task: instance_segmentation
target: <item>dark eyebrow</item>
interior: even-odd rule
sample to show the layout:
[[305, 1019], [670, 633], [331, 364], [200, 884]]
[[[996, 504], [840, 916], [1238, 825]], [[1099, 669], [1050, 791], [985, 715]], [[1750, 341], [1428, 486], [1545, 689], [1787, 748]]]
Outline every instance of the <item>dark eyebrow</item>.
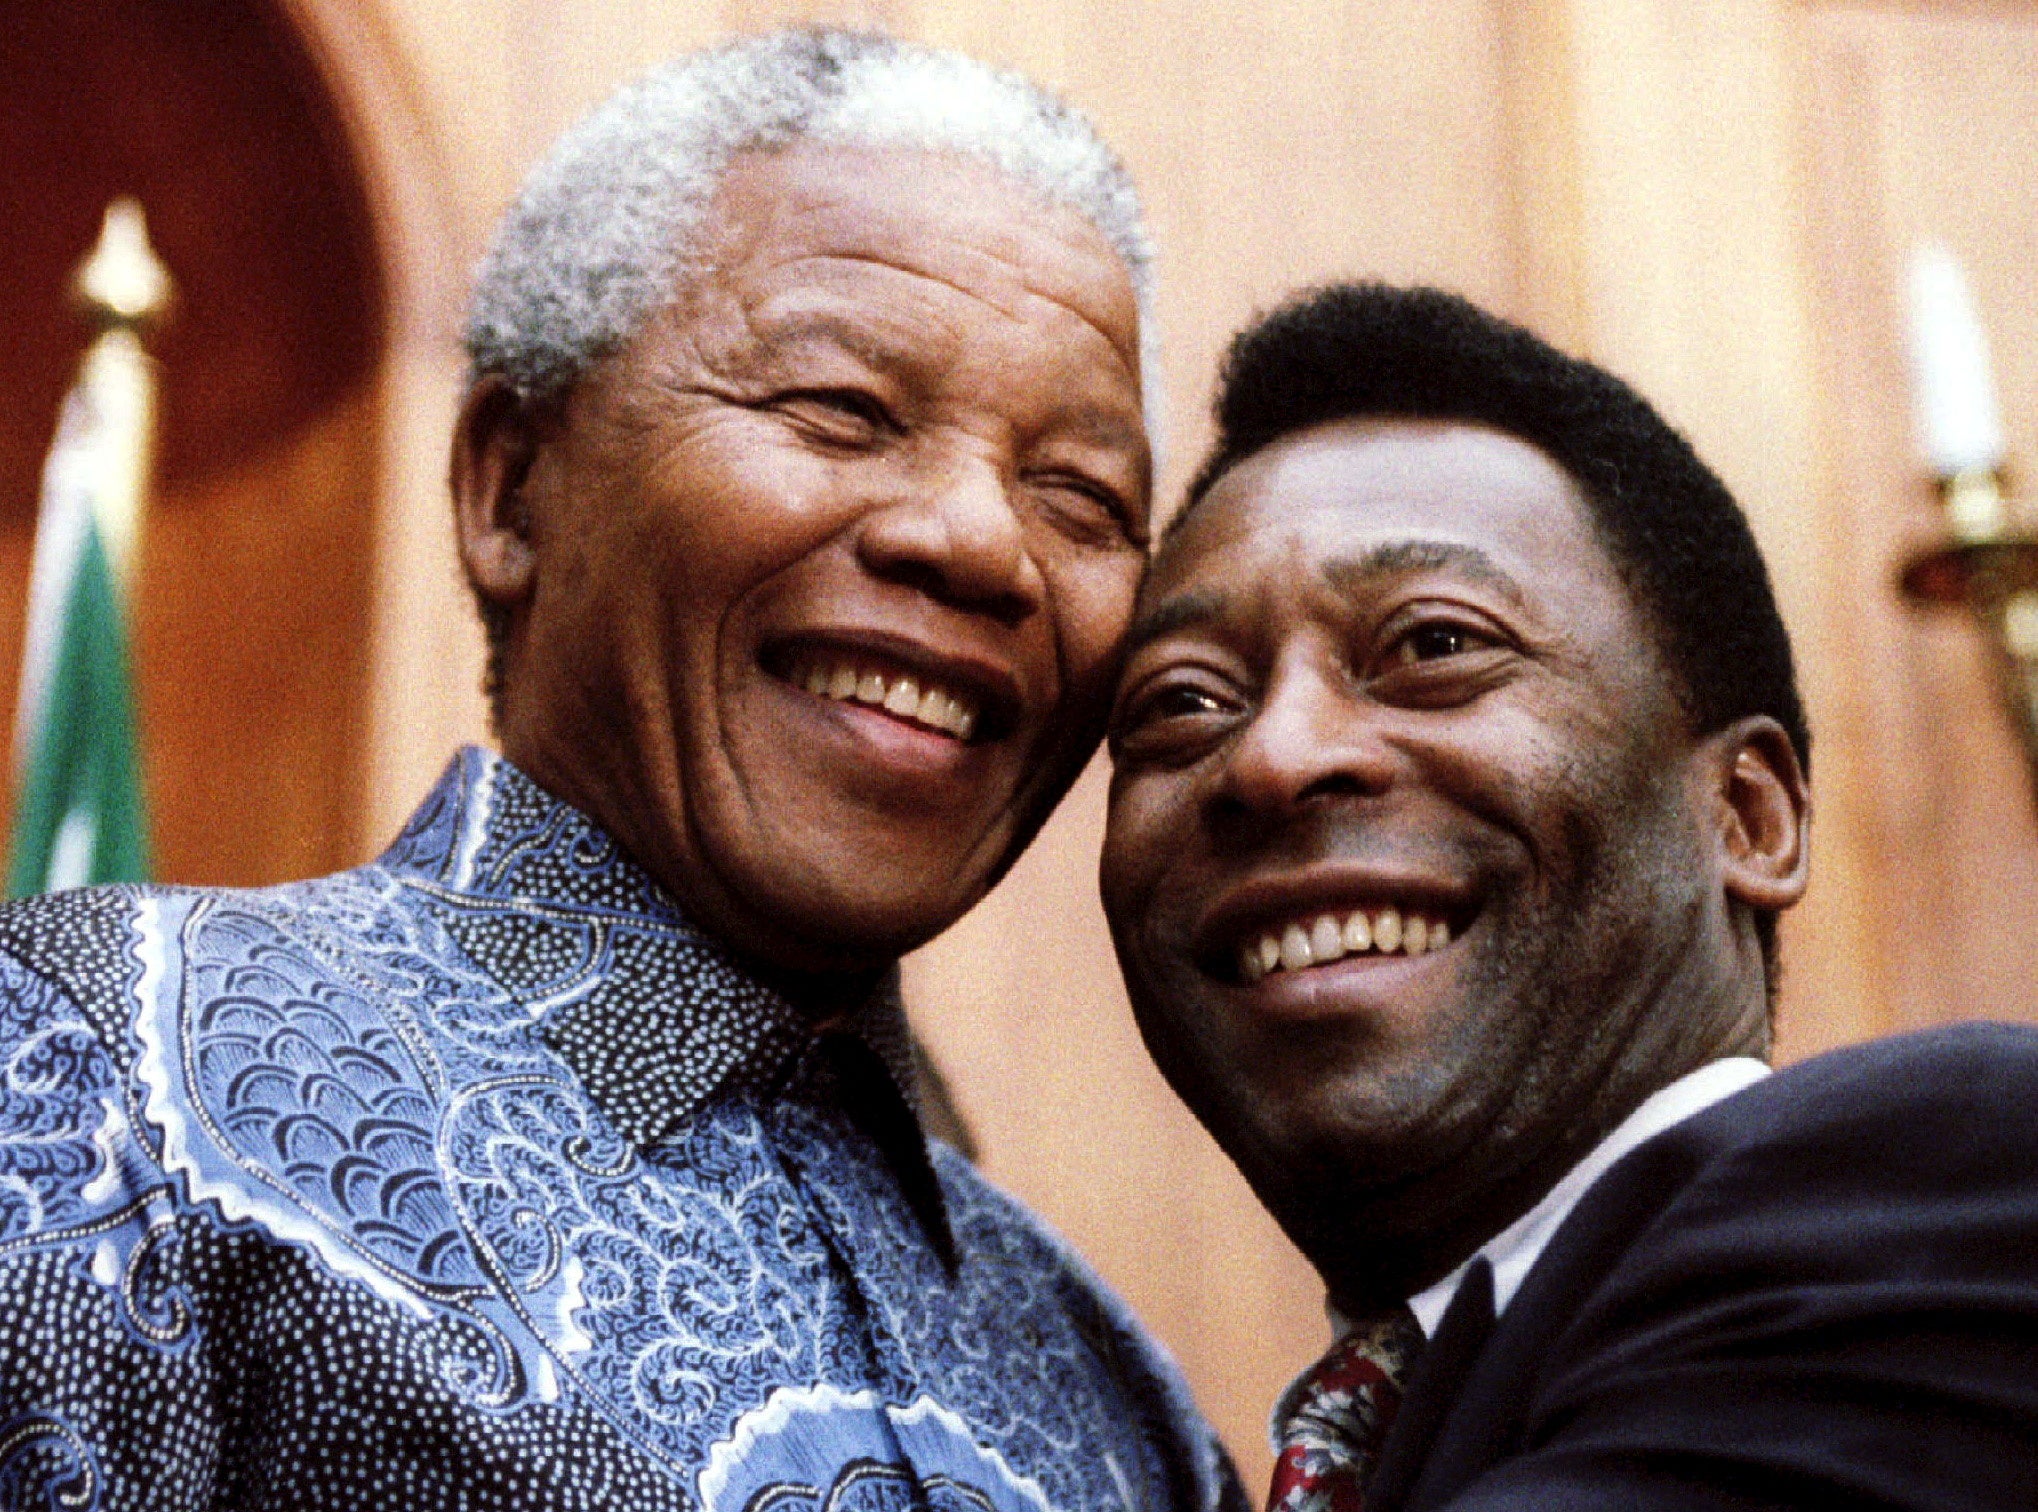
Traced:
[[1526, 606], [1519, 584], [1486, 552], [1469, 544], [1421, 541], [1383, 543], [1358, 557], [1334, 559], [1324, 564], [1322, 575], [1341, 591], [1350, 596], [1371, 579], [1421, 572], [1448, 571], [1470, 578], [1502, 594], [1517, 607]]
[[[1355, 596], [1364, 583], [1377, 578], [1426, 571], [1455, 571], [1494, 589], [1518, 607], [1526, 603], [1518, 584], [1483, 550], [1466, 544], [1411, 541], [1384, 543], [1359, 556], [1333, 559], [1323, 564], [1323, 576], [1347, 596]], [[1189, 626], [1207, 623], [1222, 617], [1228, 604], [1224, 593], [1209, 588], [1186, 591], [1164, 599], [1136, 617], [1128, 633], [1125, 651], [1128, 656], [1155, 640]]]
[[1129, 655], [1149, 643], [1188, 625], [1204, 623], [1221, 617], [1226, 602], [1222, 594], [1214, 590], [1192, 590], [1169, 597], [1137, 616], [1128, 634], [1125, 653]]

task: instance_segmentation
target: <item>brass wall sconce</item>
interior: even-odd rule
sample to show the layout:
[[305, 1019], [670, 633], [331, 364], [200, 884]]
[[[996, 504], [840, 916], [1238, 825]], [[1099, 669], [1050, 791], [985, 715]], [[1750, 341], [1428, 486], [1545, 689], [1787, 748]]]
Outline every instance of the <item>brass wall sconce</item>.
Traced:
[[1983, 636], [2005, 710], [2021, 740], [2035, 795], [2038, 799], [2038, 533], [2007, 487], [2001, 468], [1960, 473], [1941, 479], [1938, 486], [1950, 527], [1947, 541], [1914, 553], [1903, 565], [1899, 581], [1906, 598], [1915, 604], [1964, 609]]
[[1914, 249], [1909, 278], [1910, 341], [1918, 438], [1943, 506], [1948, 530], [1940, 542], [1911, 554], [1898, 575], [1903, 594], [1916, 605], [1963, 608], [1983, 636], [2003, 704], [2022, 743], [2034, 795], [2038, 799], [2038, 521], [2010, 489], [2003, 463], [2006, 446], [1984, 327], [1964, 270], [1949, 248], [1928, 243]]

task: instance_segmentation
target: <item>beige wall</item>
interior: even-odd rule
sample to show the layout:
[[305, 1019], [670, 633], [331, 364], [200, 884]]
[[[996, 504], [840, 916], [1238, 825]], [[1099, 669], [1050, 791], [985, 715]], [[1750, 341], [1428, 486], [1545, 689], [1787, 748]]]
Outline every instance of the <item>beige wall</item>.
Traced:
[[[1889, 600], [1889, 572], [1907, 532], [1931, 528], [1909, 459], [1888, 289], [1907, 235], [1940, 228], [1974, 260], [2002, 342], [2026, 460], [2038, 387], [2038, 301], [2029, 264], [2038, 25], [2028, 5], [1796, 5], [1774, 0], [1272, 0], [1251, 6], [1182, 0], [956, 0], [943, 4], [682, 4], [669, 0], [289, 0], [325, 55], [380, 195], [397, 296], [384, 394], [378, 608], [365, 834], [387, 834], [457, 740], [479, 734], [478, 651], [454, 586], [439, 475], [457, 367], [452, 335], [464, 279], [490, 222], [537, 151], [576, 113], [643, 65], [731, 31], [799, 17], [872, 21], [1024, 68], [1093, 112], [1144, 184], [1163, 245], [1174, 489], [1201, 441], [1207, 380], [1225, 334], [1295, 282], [1354, 272], [1446, 283], [1516, 315], [1637, 380], [1695, 439], [1748, 504], [1799, 636], [1820, 744], [1815, 899], [1791, 925], [1782, 1041], [1789, 1054], [1963, 1013], [2029, 1017], [2038, 940], [2038, 839], [2003, 730], [1958, 631], [1908, 620]], [[989, 1167], [1066, 1231], [1161, 1331], [1255, 1480], [1267, 1463], [1259, 1424], [1278, 1384], [1322, 1345], [1316, 1287], [1223, 1160], [1150, 1072], [1131, 1029], [1092, 892], [1102, 784], [1094, 770], [1005, 886], [909, 969], [914, 1011], [982, 1134]]]
[[1798, 115], [1810, 307], [1818, 313], [1813, 350], [1821, 476], [1806, 528], [1820, 566], [1814, 655], [1825, 673], [1824, 717], [1853, 828], [1862, 999], [1875, 1016], [1858, 1020], [1806, 1002], [1797, 1029], [1804, 1045], [1968, 1014], [2031, 1017], [2038, 967], [2038, 813], [2026, 799], [2023, 766], [2005, 720], [1990, 717], [1990, 693], [1976, 639], [1956, 617], [1922, 618], [1902, 608], [1888, 591], [1893, 562], [1940, 529], [1939, 512], [1913, 461], [1901, 327], [1903, 256], [1923, 236], [1947, 241], [1965, 261], [1995, 342], [1995, 366], [2013, 458], [2027, 486], [2038, 463], [2038, 155], [2038, 7], [2020, 5], [1893, 6], [1852, 3], [1808, 7], [1792, 40], [1809, 107]]

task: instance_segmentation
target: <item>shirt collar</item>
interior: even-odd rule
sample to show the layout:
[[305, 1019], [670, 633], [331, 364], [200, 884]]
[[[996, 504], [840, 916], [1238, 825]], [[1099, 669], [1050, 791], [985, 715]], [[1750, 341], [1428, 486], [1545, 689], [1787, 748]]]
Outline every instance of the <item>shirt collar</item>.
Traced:
[[1634, 1147], [1771, 1074], [1768, 1065], [1751, 1057], [1728, 1057], [1691, 1072], [1650, 1096], [1573, 1168], [1531, 1210], [1491, 1240], [1457, 1269], [1408, 1301], [1426, 1336], [1433, 1336], [1473, 1259], [1484, 1256], [1493, 1268], [1495, 1316], [1503, 1312], [1562, 1223], [1599, 1177]]
[[[621, 1134], [640, 1148], [657, 1143], [720, 1094], [779, 1086], [814, 1040], [816, 1021], [743, 968], [717, 942], [691, 925], [669, 896], [593, 821], [548, 793], [499, 755], [471, 747], [462, 750], [381, 862], [439, 905], [435, 911], [463, 950], [531, 1009], [541, 1034]], [[846, 984], [841, 1010], [828, 1016], [829, 1026], [868, 1043], [909, 1109], [916, 1108], [911, 1048], [894, 966], [874, 978]]]

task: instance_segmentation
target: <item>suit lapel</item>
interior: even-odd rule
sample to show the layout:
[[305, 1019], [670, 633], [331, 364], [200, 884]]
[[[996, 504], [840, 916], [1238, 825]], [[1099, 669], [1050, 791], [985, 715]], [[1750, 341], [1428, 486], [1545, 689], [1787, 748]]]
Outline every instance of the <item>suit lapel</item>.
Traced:
[[1428, 1452], [1468, 1373], [1495, 1326], [1493, 1279], [1490, 1264], [1480, 1256], [1469, 1267], [1437, 1329], [1417, 1362], [1378, 1467], [1366, 1490], [1365, 1512], [1399, 1512], [1428, 1459]]

